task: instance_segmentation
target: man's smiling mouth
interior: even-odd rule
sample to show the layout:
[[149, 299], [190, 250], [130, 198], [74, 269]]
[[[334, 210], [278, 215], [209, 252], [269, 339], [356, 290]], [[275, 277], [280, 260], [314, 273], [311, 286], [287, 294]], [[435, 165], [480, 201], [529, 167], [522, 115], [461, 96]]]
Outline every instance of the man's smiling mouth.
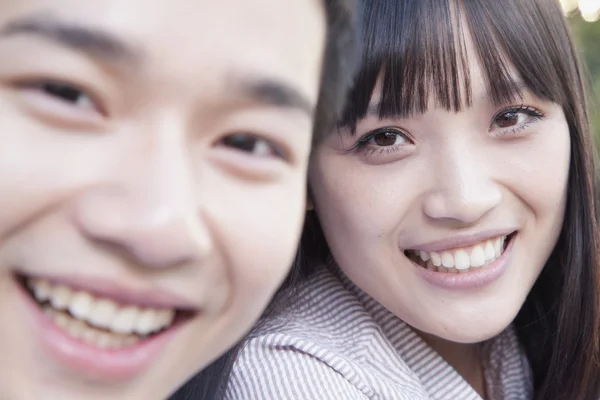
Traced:
[[138, 304], [130, 304], [122, 302], [63, 284], [56, 284], [42, 278], [37, 278], [21, 276], [19, 280], [26, 290], [48, 318], [70, 336], [91, 346], [106, 349], [118, 349], [133, 346], [160, 333], [169, 329], [177, 322], [190, 317], [190, 312], [169, 308], [163, 308], [145, 307]]

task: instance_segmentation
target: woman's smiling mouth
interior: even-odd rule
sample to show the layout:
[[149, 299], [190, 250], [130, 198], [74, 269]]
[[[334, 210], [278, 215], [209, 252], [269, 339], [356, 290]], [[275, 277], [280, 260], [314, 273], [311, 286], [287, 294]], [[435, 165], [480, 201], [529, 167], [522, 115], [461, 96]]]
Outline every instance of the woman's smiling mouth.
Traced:
[[488, 239], [469, 246], [455, 248], [438, 251], [408, 250], [405, 253], [413, 262], [431, 271], [446, 273], [467, 273], [476, 271], [493, 263], [501, 257], [514, 234], [510, 234]]
[[477, 240], [443, 241], [447, 243], [459, 243], [463, 246], [444, 246], [439, 244], [423, 246], [419, 249], [406, 250], [404, 254], [411, 261], [420, 277], [430, 284], [446, 290], [476, 290], [488, 285], [499, 279], [510, 266], [513, 250], [518, 232], [514, 230], [512, 233], [489, 236]]

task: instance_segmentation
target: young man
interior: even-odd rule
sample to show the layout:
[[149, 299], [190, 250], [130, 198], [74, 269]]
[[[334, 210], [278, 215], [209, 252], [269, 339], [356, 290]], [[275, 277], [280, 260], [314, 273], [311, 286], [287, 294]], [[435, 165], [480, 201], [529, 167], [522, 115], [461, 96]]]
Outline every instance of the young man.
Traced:
[[237, 341], [250, 328], [288, 271], [295, 251], [303, 219], [306, 171], [313, 133], [327, 129], [340, 106], [350, 71], [346, 68], [353, 55], [353, 6], [349, 0], [217, 0], [3, 0], [0, 4], [0, 306], [3, 326], [0, 332], [0, 398], [14, 400], [43, 399], [163, 399]]

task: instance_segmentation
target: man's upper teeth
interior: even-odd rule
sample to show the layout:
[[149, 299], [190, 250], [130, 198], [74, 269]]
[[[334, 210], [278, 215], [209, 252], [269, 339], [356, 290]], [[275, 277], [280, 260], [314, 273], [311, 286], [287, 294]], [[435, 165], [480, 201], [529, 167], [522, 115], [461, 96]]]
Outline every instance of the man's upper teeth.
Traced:
[[104, 298], [98, 298], [86, 291], [76, 291], [64, 285], [53, 285], [43, 279], [29, 279], [27, 284], [33, 292], [36, 299], [40, 302], [49, 302], [52, 307], [57, 310], [68, 310], [71, 315], [93, 326], [105, 329], [122, 334], [130, 334], [135, 333], [144, 336], [168, 327], [173, 321], [176, 312], [172, 309], [141, 308], [131, 305], [121, 305], [112, 300]]
[[424, 263], [430, 261], [436, 267], [455, 268], [458, 270], [465, 270], [471, 268], [479, 268], [501, 256], [504, 249], [504, 243], [507, 237], [506, 235], [498, 238], [488, 240], [469, 247], [461, 248], [438, 252], [433, 252], [417, 251], [415, 252]]

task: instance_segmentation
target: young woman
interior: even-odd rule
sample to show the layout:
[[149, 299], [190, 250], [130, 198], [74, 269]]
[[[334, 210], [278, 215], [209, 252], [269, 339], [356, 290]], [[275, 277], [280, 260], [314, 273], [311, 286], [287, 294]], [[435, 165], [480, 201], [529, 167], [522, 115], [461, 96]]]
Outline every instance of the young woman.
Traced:
[[352, 72], [355, 9], [351, 0], [304, 1], [190, 0], [148, 1], [129, 0], [7, 0], [0, 3], [0, 311], [3, 321], [0, 331], [0, 399], [150, 399], [163, 400], [200, 369], [220, 355], [250, 329], [289, 270], [298, 243], [304, 213], [308, 158], [314, 132], [321, 132], [341, 106]]
[[385, 0], [365, 2], [364, 52], [361, 69], [340, 127], [315, 148], [308, 177], [313, 210], [309, 211], [297, 267], [287, 285], [295, 290], [285, 308], [281, 304], [291, 293], [285, 290], [239, 353], [224, 397], [228, 399], [562, 399], [596, 400], [600, 397], [599, 336], [599, 242], [593, 142], [588, 125], [584, 88], [580, 65], [558, 2], [547, 0]]

